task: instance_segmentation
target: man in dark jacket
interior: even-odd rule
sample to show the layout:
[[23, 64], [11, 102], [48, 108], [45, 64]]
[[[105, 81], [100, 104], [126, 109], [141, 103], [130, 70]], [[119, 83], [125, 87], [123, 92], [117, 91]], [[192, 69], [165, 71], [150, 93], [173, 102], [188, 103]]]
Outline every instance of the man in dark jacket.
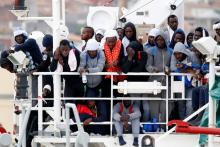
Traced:
[[[123, 58], [121, 62], [122, 63], [121, 68], [122, 68], [122, 72], [126, 73], [131, 72], [146, 72], [145, 65], [146, 65], [147, 57], [147, 53], [143, 51], [143, 46], [137, 41], [131, 41], [126, 50], [128, 55]], [[126, 80], [131, 81], [140, 81], [144, 80], [144, 79], [140, 79], [140, 76], [137, 77], [131, 76]], [[146, 81], [146, 77], [145, 76], [145, 81]]]
[[[60, 46], [56, 49], [52, 62], [50, 66], [50, 69], [53, 73], [54, 71], [59, 72], [77, 72], [78, 66], [79, 68], [80, 59], [80, 55], [79, 51], [75, 49], [71, 49], [70, 45], [68, 40], [63, 40], [60, 42]], [[82, 97], [84, 94], [84, 90], [82, 82], [78, 75], [76, 76], [71, 75], [71, 76], [66, 75], [61, 77], [65, 79], [65, 86], [64, 93], [64, 97]]]
[[29, 54], [29, 59], [33, 60], [32, 70], [36, 69], [38, 65], [42, 62], [42, 55], [35, 39], [29, 38], [27, 36], [27, 32], [25, 32], [25, 31], [21, 29], [17, 29], [14, 33], [15, 40], [17, 44], [15, 46], [14, 51], [20, 51], [20, 50], [24, 52], [28, 57]]

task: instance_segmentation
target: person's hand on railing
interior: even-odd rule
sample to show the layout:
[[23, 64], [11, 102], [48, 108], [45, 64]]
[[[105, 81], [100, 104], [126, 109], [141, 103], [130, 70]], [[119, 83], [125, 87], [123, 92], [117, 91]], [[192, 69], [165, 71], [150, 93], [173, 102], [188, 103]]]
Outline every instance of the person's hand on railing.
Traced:
[[171, 71], [168, 67], [164, 67], [164, 72], [166, 75], [170, 75]]
[[82, 74], [87, 72], [88, 73], [89, 72], [88, 69], [84, 68], [80, 68], [79, 72], [82, 77]]
[[87, 118], [89, 119], [86, 119], [83, 123], [84, 126], [88, 125], [92, 122], [92, 118]]

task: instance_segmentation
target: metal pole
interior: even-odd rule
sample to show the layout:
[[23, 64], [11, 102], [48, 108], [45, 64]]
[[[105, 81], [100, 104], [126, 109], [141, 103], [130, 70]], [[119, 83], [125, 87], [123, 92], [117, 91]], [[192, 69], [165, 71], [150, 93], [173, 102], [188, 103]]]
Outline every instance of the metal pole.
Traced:
[[[26, 111], [24, 106], [22, 106], [22, 112], [21, 116], [22, 120], [20, 120], [21, 122], [19, 130], [20, 132], [19, 137], [20, 139], [20, 136], [24, 136], [22, 138], [22, 146], [26, 147], [26, 131], [25, 132], [21, 131], [24, 126], [23, 125], [23, 121], [25, 117], [25, 111]], [[24, 133], [25, 135], [23, 135]]]
[[[57, 125], [60, 121], [61, 113], [60, 109], [61, 107], [60, 95], [61, 97], [61, 80], [59, 75], [55, 75], [53, 76], [54, 90], [54, 130], [56, 135], [58, 131], [57, 126]], [[53, 19], [53, 28], [52, 26], [53, 32], [53, 50], [54, 52], [59, 45], [59, 38], [60, 34], [59, 29], [61, 21], [60, 7], [61, 3], [60, 0], [52, 0], [52, 5], [53, 11], [52, 9]]]
[[[22, 147], [23, 147], [22, 141], [23, 143], [23, 138], [26, 134], [26, 129], [28, 121], [31, 111], [31, 106], [30, 106], [27, 111], [25, 115], [24, 120], [22, 124], [22, 126], [20, 131], [19, 140], [18, 138], [18, 143], [17, 147], [21, 147], [21, 143], [22, 145]], [[27, 145], [23, 146], [26, 147], [26, 146]]]
[[70, 147], [70, 123], [69, 118], [70, 120], [70, 113], [69, 115], [70, 111], [70, 107], [69, 106], [68, 108], [66, 104], [66, 147]]
[[[215, 99], [214, 101], [210, 95], [209, 96], [209, 118], [208, 116], [209, 120], [209, 128], [214, 128], [215, 126], [215, 115], [216, 111], [215, 107], [216, 107], [215, 103]], [[214, 83], [215, 79], [215, 60], [212, 59], [209, 64], [209, 89], [210, 91]], [[209, 135], [208, 138], [208, 147], [212, 147], [214, 146], [213, 141], [214, 143], [214, 139], [213, 135]]]
[[43, 85], [42, 75], [39, 75], [38, 80], [38, 131], [39, 129], [38, 135], [42, 135], [43, 127], [42, 125], [43, 121], [43, 115], [42, 108], [43, 106], [42, 101], [42, 97], [41, 99], [42, 95], [42, 88], [43, 90], [42, 86], [43, 88], [42, 83]]
[[110, 125], [111, 123], [110, 130], [110, 136], [112, 136], [113, 124], [113, 96], [114, 98], [113, 91], [113, 75], [111, 75], [111, 99], [110, 103], [111, 101], [110, 106]]
[[62, 0], [62, 22], [64, 26], [65, 24], [65, 16], [66, 18], [65, 13], [65, 0]]

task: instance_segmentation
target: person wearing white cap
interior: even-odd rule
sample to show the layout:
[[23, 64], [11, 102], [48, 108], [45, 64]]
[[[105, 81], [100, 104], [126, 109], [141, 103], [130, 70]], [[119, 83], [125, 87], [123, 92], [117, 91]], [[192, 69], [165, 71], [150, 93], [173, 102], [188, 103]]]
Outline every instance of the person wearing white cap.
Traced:
[[99, 29], [98, 29], [95, 34], [95, 38], [97, 42], [101, 42], [102, 38], [104, 37], [104, 33], [103, 30]]
[[213, 29], [214, 31], [215, 29], [216, 34], [214, 38], [217, 42], [219, 46], [220, 44], [220, 20], [218, 21], [215, 23], [214, 22]]
[[[82, 52], [80, 56], [80, 65], [78, 69], [78, 72], [82, 75], [87, 72], [90, 73], [102, 72], [104, 68], [105, 64], [105, 56], [102, 50], [99, 50], [99, 43], [94, 39], [89, 39], [87, 43], [85, 48], [85, 52]], [[99, 96], [99, 92], [100, 86], [102, 80], [102, 76], [96, 75], [98, 76], [87, 76], [86, 91], [86, 97], [95, 97]]]
[[160, 29], [154, 28], [152, 29], [151, 29], [148, 35], [148, 41], [144, 44], [143, 48], [144, 47], [143, 49], [146, 53], [150, 48], [155, 46], [154, 40], [156, 35], [159, 30]]

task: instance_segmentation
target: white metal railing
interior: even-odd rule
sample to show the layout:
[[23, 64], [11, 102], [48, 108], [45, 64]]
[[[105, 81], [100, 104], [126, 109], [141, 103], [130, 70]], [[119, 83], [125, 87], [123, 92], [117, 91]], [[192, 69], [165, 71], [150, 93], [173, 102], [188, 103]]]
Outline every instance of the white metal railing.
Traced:
[[[61, 75], [79, 75], [79, 73], [69, 72], [63, 72], [59, 73], [51, 72], [36, 72], [38, 73], [34, 73], [34, 75], [38, 75], [38, 95], [42, 97], [42, 76], [47, 75], [52, 75], [55, 77], [54, 84], [54, 99], [52, 99], [54, 102], [54, 106], [51, 108], [44, 108], [42, 103], [43, 103], [43, 99], [38, 98], [34, 98], [31, 100], [38, 100], [38, 107], [33, 107], [32, 110], [38, 110], [38, 127], [39, 133], [38, 135], [42, 136], [43, 129], [43, 125], [49, 125], [53, 124], [54, 126], [54, 133], [56, 133], [59, 131], [57, 127], [60, 124], [62, 124], [61, 119], [61, 100], [74, 100], [78, 99], [83, 100], [107, 100], [111, 101], [111, 105], [110, 120], [109, 122], [105, 122], [91, 123], [91, 125], [94, 124], [99, 124], [101, 125], [106, 124], [110, 125], [110, 135], [112, 136], [113, 114], [113, 101], [116, 100], [151, 100], [162, 101], [166, 101], [166, 118], [165, 122], [159, 122], [156, 124], [167, 124], [168, 122], [168, 105], [169, 101], [178, 100], [191, 100], [186, 98], [178, 99], [174, 98], [169, 98], [169, 92], [173, 92], [171, 91], [173, 90], [169, 91], [169, 82], [168, 76], [163, 73], [130, 73], [126, 74], [122, 73], [123, 74], [105, 72], [95, 73], [87, 73], [87, 75], [110, 75], [111, 77], [111, 97], [109, 98], [102, 98], [98, 97], [89, 98], [85, 97], [79, 98], [75, 98], [61, 97]], [[162, 90], [166, 91], [166, 98], [148, 97], [121, 97], [113, 98], [113, 90], [118, 88], [116, 85], [114, 88], [113, 81], [113, 76], [116, 75], [122, 75], [135, 76], [139, 75], [140, 76], [165, 76], [166, 85], [161, 85], [163, 86]], [[43, 122], [43, 115], [42, 111], [45, 110], [50, 110], [54, 111], [54, 122]], [[191, 74], [170, 73], [170, 77], [177, 76], [186, 76]], [[145, 122], [141, 122], [141, 124], [153, 124], [151, 123]], [[183, 84], [182, 87], [184, 87], [184, 82], [180, 82], [179, 84]], [[172, 86], [172, 79], [171, 81], [171, 88]], [[44, 100], [51, 100], [50, 98]], [[166, 132], [169, 133], [170, 131]], [[183, 77], [182, 80], [184, 79]], [[167, 129], [168, 131], [168, 126]]]
[[[121, 100], [125, 99], [127, 100], [131, 100], [131, 98], [127, 97], [125, 97], [113, 98], [113, 89], [116, 89], [121, 88], [113, 85], [113, 80], [112, 80], [114, 75], [119, 75], [138, 76], [136, 75], [143, 76], [165, 76], [166, 78], [166, 84], [161, 87], [164, 87], [160, 89], [167, 91], [166, 92], [166, 98], [158, 98], [152, 97], [154, 98], [146, 97], [132, 97], [132, 100], [151, 100], [166, 101], [166, 122], [158, 122], [161, 123], [166, 124], [168, 121], [168, 104], [170, 100], [188, 100], [190, 99], [181, 98], [183, 99], [178, 99], [168, 98], [169, 87], [168, 86], [168, 76], [163, 73], [133, 73], [123, 74], [125, 73], [120, 74], [112, 72], [100, 72], [98, 73], [87, 73], [87, 75], [110, 75], [111, 77], [111, 97], [109, 98], [86, 98], [88, 97], [81, 98], [79, 99], [82, 100], [110, 100], [111, 102], [111, 108], [112, 108], [113, 108], [113, 101], [116, 100]], [[54, 107], [55, 111], [59, 111], [60, 114], [60, 101], [63, 100], [75, 100], [80, 98], [69, 98], [61, 97], [60, 98], [60, 93], [57, 94], [58, 91], [61, 91], [60, 87], [60, 81], [53, 81], [57, 83], [54, 84]], [[79, 75], [79, 73], [75, 72], [49, 72], [37, 72], [39, 73], [34, 73], [34, 75], [39, 75], [39, 79], [39, 83], [43, 83], [41, 82], [40, 82], [42, 79], [42, 75], [48, 75], [59, 76], [59, 80], [61, 75]], [[39, 130], [40, 132], [44, 131], [42, 129], [43, 122], [42, 124], [42, 114], [40, 113], [38, 113], [39, 116], [38, 125], [42, 125], [41, 126]], [[171, 73], [170, 75], [171, 77], [178, 76], [186, 76], [191, 74], [189, 74]], [[42, 110], [42, 99], [38, 99], [38, 111]], [[60, 117], [56, 117], [54, 123], [54, 127], [58, 126], [56, 125], [59, 124], [60, 124]], [[111, 109], [110, 118], [110, 124], [111, 124], [113, 124], [112, 119], [112, 113], [113, 113]], [[38, 84], [38, 90], [39, 92], [42, 91], [42, 84], [40, 87]], [[179, 83], [182, 84], [184, 88], [184, 79], [183, 82]], [[112, 125], [111, 125], [110, 129], [112, 134]], [[171, 82], [171, 86], [172, 84], [172, 83], [173, 79]], [[60, 116], [61, 115], [56, 115], [56, 116]], [[149, 89], [153, 89], [151, 88], [149, 87]]]

